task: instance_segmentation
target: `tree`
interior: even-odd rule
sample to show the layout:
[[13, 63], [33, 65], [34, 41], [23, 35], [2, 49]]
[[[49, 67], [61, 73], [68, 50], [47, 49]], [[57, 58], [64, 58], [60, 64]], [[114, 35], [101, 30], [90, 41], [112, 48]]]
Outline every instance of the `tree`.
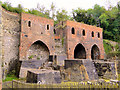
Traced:
[[23, 10], [23, 8], [21, 4], [20, 4], [18, 4], [18, 13], [26, 12]]
[[113, 34], [114, 32], [116, 37], [113, 39], [116, 39], [114, 40], [120, 42], [120, 2], [118, 2], [117, 7], [118, 9], [117, 16], [113, 23], [114, 27], [113, 30]]
[[96, 23], [94, 18], [93, 17], [92, 13], [90, 12], [93, 10], [89, 9], [89, 11], [87, 11], [83, 9], [78, 8], [77, 10], [73, 10], [72, 14], [73, 12], [73, 18], [78, 22], [82, 22], [86, 24], [92, 25], [96, 25], [94, 24]]
[[56, 19], [55, 24], [56, 24], [62, 21], [69, 20], [71, 18], [67, 15], [67, 11], [63, 9], [60, 11], [61, 10], [57, 10], [56, 15]]
[[105, 30], [108, 28], [109, 24], [108, 20], [108, 16], [104, 13], [100, 16], [99, 15], [99, 19], [101, 24], [100, 26]]
[[46, 7], [42, 5], [42, 6], [39, 4], [37, 4], [37, 9], [33, 9], [37, 12], [38, 16], [47, 17], [45, 18], [50, 18], [50, 10], [48, 10], [45, 8]]
[[50, 10], [52, 13], [52, 19], [56, 18], [55, 17], [55, 9], [56, 11], [55, 6], [53, 3], [53, 1], [50, 8]]

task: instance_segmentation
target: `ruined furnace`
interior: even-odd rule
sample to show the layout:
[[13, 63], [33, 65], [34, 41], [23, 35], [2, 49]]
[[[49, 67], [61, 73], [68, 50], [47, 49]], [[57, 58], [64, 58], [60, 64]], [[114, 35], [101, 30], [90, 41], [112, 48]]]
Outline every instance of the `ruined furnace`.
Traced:
[[[101, 28], [84, 24], [73, 21], [68, 21], [62, 22], [54, 28], [54, 21], [50, 19], [48, 19], [41, 17], [33, 15], [22, 13], [21, 16], [21, 26], [20, 39], [20, 43], [19, 60], [38, 59], [40, 58], [41, 60], [44, 59], [48, 59], [50, 55], [59, 55], [63, 54], [67, 56], [67, 59], [73, 59], [77, 58], [82, 59], [104, 59], [104, 50], [103, 45], [102, 30]], [[56, 43], [61, 42], [58, 44], [62, 44], [62, 47], [56, 44]], [[57, 48], [61, 48], [59, 51], [55, 49]]]
[[[69, 21], [69, 20], [61, 22], [55, 26], [54, 27], [54, 22], [52, 19], [48, 19], [43, 17], [33, 15], [24, 13], [20, 14], [9, 12], [0, 7], [0, 36], [1, 34], [0, 41], [1, 49], [0, 53], [1, 53], [0, 60], [2, 68], [4, 68], [3, 73], [4, 74], [14, 69], [19, 72], [20, 66], [22, 67], [20, 73], [20, 77], [25, 77], [27, 73], [27, 70], [32, 70], [30, 69], [34, 68], [38, 69], [41, 65], [42, 64], [47, 61], [55, 62], [56, 64], [60, 66], [64, 66], [64, 60], [84, 59], [89, 60], [97, 60], [104, 59], [103, 35], [102, 32], [103, 32], [102, 28], [81, 23], [73, 21]], [[23, 64], [19, 64], [20, 61]], [[21, 73], [25, 71], [25, 74]], [[35, 63], [34, 64], [34, 65], [31, 64]]]

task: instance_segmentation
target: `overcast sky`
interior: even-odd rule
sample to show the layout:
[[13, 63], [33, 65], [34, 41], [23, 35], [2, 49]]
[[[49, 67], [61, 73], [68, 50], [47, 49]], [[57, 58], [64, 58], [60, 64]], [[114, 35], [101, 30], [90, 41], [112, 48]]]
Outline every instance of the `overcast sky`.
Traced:
[[56, 7], [61, 9], [61, 8], [66, 10], [70, 13], [72, 10], [73, 9], [77, 9], [79, 7], [83, 9], [85, 9], [94, 8], [92, 7], [96, 4], [99, 4], [101, 6], [105, 6], [107, 9], [108, 5], [112, 5], [113, 6], [117, 5], [117, 2], [120, 1], [120, 0], [2, 0], [0, 1], [5, 2], [6, 1], [11, 3], [13, 7], [14, 6], [15, 7], [19, 4], [23, 4], [21, 5], [25, 8], [31, 9], [32, 8], [36, 8], [37, 7], [37, 3], [41, 4], [39, 5], [43, 5], [48, 9], [49, 9], [52, 2], [53, 2]]

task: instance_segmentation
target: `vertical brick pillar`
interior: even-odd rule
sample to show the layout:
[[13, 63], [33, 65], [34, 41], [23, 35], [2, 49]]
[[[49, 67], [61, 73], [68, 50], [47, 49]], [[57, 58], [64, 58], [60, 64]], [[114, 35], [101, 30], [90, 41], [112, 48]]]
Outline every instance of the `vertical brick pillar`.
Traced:
[[0, 5], [0, 90], [2, 89], [2, 35], [3, 37], [2, 28], [2, 9]]

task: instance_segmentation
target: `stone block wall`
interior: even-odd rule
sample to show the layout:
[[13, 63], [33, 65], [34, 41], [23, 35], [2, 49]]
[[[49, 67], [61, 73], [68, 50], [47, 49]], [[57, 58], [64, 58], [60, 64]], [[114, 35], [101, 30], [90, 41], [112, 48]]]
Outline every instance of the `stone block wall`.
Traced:
[[2, 89], [2, 39], [3, 35], [2, 26], [2, 21], [1, 23], [2, 19], [2, 9], [0, 5], [0, 90]]
[[57, 65], [62, 66], [64, 66], [64, 60], [68, 59], [67, 58], [67, 55], [65, 54], [61, 55], [57, 55], [56, 57], [56, 61]]
[[44, 60], [48, 61], [50, 53], [46, 45], [45, 46], [42, 42], [38, 41], [36, 42], [32, 45], [31, 46], [27, 52], [27, 60]]
[[19, 53], [20, 37], [20, 15], [15, 13], [9, 12], [5, 10], [2, 8], [2, 16], [1, 14], [2, 18], [2, 28], [1, 28], [3, 32], [2, 47], [2, 66], [4, 66], [4, 73], [6, 73], [14, 69], [15, 69], [16, 66], [18, 61], [19, 61]]
[[26, 78], [27, 74], [27, 71], [30, 70], [35, 69], [39, 69], [42, 65], [43, 67], [43, 62], [44, 64], [45, 60], [30, 60], [28, 61], [27, 59], [26, 61], [22, 61], [20, 69], [20, 72], [19, 77], [22, 78]]
[[118, 75], [117, 77], [117, 68], [115, 64], [117, 63], [113, 62], [99, 61], [101, 60], [97, 61], [97, 59], [94, 63], [96, 70], [98, 74], [99, 78], [108, 79], [117, 79]]
[[98, 79], [98, 76], [95, 69], [94, 65], [91, 60], [84, 59], [82, 60], [76, 59], [74, 60], [65, 60], [65, 73], [66, 71], [65, 79], [68, 80], [72, 81], [75, 82], [73, 81], [78, 82], [83, 81], [94, 80]]
[[43, 69], [39, 70], [30, 70], [32, 71], [29, 70], [27, 74], [27, 83], [33, 83], [46, 84], [57, 84], [61, 83], [61, 79], [60, 72], [58, 71], [50, 70]]
[[64, 41], [63, 40], [62, 38], [57, 38], [59, 39], [55, 38], [55, 55], [62, 55], [66, 54]]

